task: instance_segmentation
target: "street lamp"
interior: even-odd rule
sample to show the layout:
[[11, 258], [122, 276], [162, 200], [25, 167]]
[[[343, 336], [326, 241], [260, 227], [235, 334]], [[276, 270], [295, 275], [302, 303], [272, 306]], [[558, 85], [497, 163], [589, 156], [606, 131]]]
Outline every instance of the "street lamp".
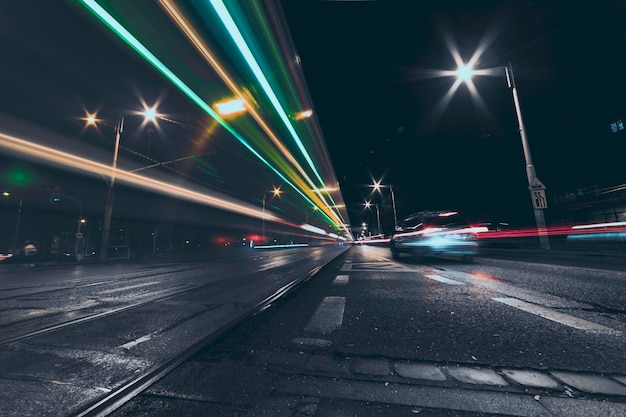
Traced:
[[267, 191], [263, 194], [262, 205], [262, 235], [261, 239], [265, 239], [265, 216], [266, 198], [268, 193], [271, 193], [272, 198], [276, 197], [280, 197], [280, 194], [284, 192], [280, 190], [280, 187], [273, 187], [275, 188], [271, 191]]
[[[394, 231], [396, 230], [398, 225], [396, 207], [395, 196], [392, 185], [389, 185], [390, 192], [392, 201], [392, 205], [394, 221]], [[382, 194], [381, 188], [386, 187], [388, 186], [385, 186], [381, 185], [382, 180], [378, 181], [374, 181], [373, 185], [374, 191], [378, 191]]]
[[378, 231], [379, 236], [382, 232], [381, 231], [380, 218], [379, 209], [377, 204], [374, 204], [369, 201], [365, 201], [364, 205], [366, 209], [370, 209], [372, 205], [373, 206], [376, 208], [377, 219]]
[[[120, 116], [114, 128], [115, 132], [115, 144], [111, 175], [108, 185], [108, 189], [105, 206], [100, 254], [100, 260], [103, 261], [107, 259], [109, 242], [110, 230], [114, 196], [114, 187], [116, 176], [117, 163], [119, 151], [121, 134], [124, 126], [124, 116]], [[154, 121], [158, 115], [155, 107], [144, 109], [143, 115], [146, 121]], [[96, 126], [99, 121], [96, 114], [88, 114], [86, 119], [88, 127], [91, 125]]]
[[[535, 168], [532, 161], [530, 150], [522, 117], [515, 81], [511, 64], [510, 63], [504, 68], [508, 86], [511, 91], [518, 124], [518, 128], [522, 144], [526, 165], [526, 172], [535, 219], [540, 241], [541, 248], [549, 250], [550, 246], [546, 226], [543, 210], [546, 206], [545, 205], [544, 185], [537, 179]], [[472, 75], [478, 73], [472, 69], [472, 64], [460, 64], [455, 73], [459, 82], [470, 83]], [[538, 201], [536, 193], [540, 193]]]

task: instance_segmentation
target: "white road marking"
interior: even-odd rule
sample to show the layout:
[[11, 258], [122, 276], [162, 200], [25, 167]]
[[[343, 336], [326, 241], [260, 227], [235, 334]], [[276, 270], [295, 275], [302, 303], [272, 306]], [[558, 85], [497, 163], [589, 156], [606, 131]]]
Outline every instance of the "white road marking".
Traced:
[[348, 284], [349, 280], [349, 275], [338, 275], [333, 282], [333, 285], [343, 285]]
[[436, 275], [425, 275], [427, 278], [435, 280], [446, 284], [453, 285], [464, 285], [466, 284], [462, 282], [449, 279], [442, 276]]
[[493, 298], [493, 300], [539, 316], [558, 323], [581, 330], [592, 332], [602, 333], [616, 335], [622, 335], [621, 331], [615, 330], [605, 326], [582, 319], [555, 311], [549, 308], [533, 304], [514, 298]]
[[324, 298], [306, 327], [305, 326], [305, 331], [325, 333], [329, 333], [340, 328], [342, 324], [345, 307], [345, 297], [328, 296]]
[[579, 301], [569, 300], [556, 296], [522, 288], [507, 284], [498, 280], [460, 271], [446, 271], [446, 275], [450, 276], [470, 284], [479, 286], [499, 293], [510, 297], [527, 301], [534, 304], [539, 304], [543, 306], [555, 308], [594, 308], [590, 305]]
[[376, 272], [409, 272], [414, 273], [417, 271], [401, 264], [390, 262], [362, 262], [358, 263], [353, 263], [347, 267], [350, 269], [340, 269], [343, 271]]
[[131, 285], [123, 287], [113, 288], [115, 289], [99, 291], [98, 294], [107, 294], [124, 291], [126, 290], [138, 288], [148, 286], [155, 285], [160, 283], [160, 281], [153, 281], [155, 282], [150, 282], [141, 284]]
[[121, 348], [126, 349], [130, 349], [135, 346], [151, 339], [153, 335], [145, 335], [135, 340], [122, 345], [117, 348]]
[[352, 267], [352, 263], [345, 264], [345, 262], [341, 269], [341, 271], [351, 271]]

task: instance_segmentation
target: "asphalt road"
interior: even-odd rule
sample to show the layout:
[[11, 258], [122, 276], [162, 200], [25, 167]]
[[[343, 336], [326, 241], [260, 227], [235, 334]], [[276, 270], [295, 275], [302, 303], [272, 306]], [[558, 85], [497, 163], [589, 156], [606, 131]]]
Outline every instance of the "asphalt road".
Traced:
[[542, 263], [478, 257], [470, 263], [433, 259], [417, 264], [409, 258], [393, 261], [387, 248], [359, 246], [346, 251], [346, 247], [268, 252], [242, 251], [211, 260], [186, 264], [155, 262], [31, 269], [1, 275], [0, 390], [1, 416], [76, 415], [118, 387], [182, 351], [298, 277], [315, 274], [301, 286], [199, 352], [112, 414], [118, 416], [399, 416], [419, 414], [429, 416], [626, 416], [626, 367], [623, 350], [626, 329], [626, 273], [600, 263], [571, 267], [542, 258]]
[[335, 262], [298, 293], [251, 320], [115, 412], [116, 416], [150, 415], [273, 416], [460, 416], [626, 416], [626, 369], [623, 346], [626, 329], [626, 274], [612, 270], [479, 258], [469, 263], [431, 259], [420, 265], [408, 258], [393, 262], [387, 248], [357, 246]]

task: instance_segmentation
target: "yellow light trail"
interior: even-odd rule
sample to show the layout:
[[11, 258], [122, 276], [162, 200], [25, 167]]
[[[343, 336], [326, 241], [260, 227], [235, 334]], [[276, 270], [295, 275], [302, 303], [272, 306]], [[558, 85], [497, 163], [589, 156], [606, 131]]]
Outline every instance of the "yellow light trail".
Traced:
[[[301, 225], [293, 224], [270, 213], [260, 210], [252, 205], [238, 202], [225, 196], [215, 196], [137, 174], [117, 168], [115, 174], [117, 180], [153, 192], [169, 195], [174, 197], [251, 217], [262, 219], [287, 225], [297, 228]], [[15, 153], [36, 159], [49, 164], [51, 163], [93, 174], [98, 174], [107, 177], [111, 174], [112, 166], [98, 162], [52, 148], [0, 132], [0, 148], [4, 148]]]

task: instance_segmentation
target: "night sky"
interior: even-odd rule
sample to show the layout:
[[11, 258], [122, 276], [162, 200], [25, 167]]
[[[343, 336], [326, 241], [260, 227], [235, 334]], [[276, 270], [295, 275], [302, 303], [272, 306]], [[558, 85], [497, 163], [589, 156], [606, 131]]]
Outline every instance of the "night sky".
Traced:
[[[463, 208], [479, 215], [507, 217], [507, 213], [530, 212], [524, 159], [511, 95], [502, 69], [497, 76], [473, 78], [482, 104], [462, 85], [443, 109], [437, 106], [454, 81], [451, 77], [433, 78], [433, 70], [454, 70], [456, 66], [448, 45], [454, 45], [466, 62], [481, 45], [485, 48], [476, 65], [479, 69], [501, 67], [510, 62], [513, 67], [524, 121], [537, 174], [552, 195], [586, 186], [611, 186], [626, 182], [624, 163], [626, 136], [611, 134], [610, 123], [626, 117], [624, 73], [626, 68], [626, 6], [625, 2], [553, 1], [297, 1], [282, 2], [300, 56], [310, 92], [348, 204], [354, 209], [371, 196], [367, 185], [377, 178], [394, 187], [400, 215], [423, 209]], [[383, 205], [389, 206], [388, 190]]]
[[[537, 174], [546, 186], [551, 210], [554, 196], [583, 187], [609, 187], [626, 183], [626, 133], [611, 134], [610, 123], [626, 119], [626, 4], [622, 1], [343, 1], [281, 0], [284, 17], [301, 63], [317, 121], [321, 127], [352, 225], [373, 219], [362, 207], [366, 199], [380, 206], [383, 223], [391, 224], [391, 199], [388, 187], [376, 195], [369, 186], [375, 179], [394, 189], [399, 219], [417, 210], [464, 209], [478, 218], [508, 220], [532, 217], [522, 150], [511, 94], [502, 68], [510, 62], [514, 70], [523, 117]], [[114, 132], [104, 125], [100, 131], [86, 131], [81, 116], [97, 109], [108, 119], [137, 108], [140, 102], [160, 104], [160, 111], [177, 123], [160, 123], [160, 129], [142, 129], [128, 117], [122, 154], [144, 164], [196, 153], [202, 156], [176, 166], [177, 170], [201, 185], [229, 192], [235, 197], [259, 207], [263, 194], [276, 180], [266, 172], [257, 174], [258, 163], [224, 131], [210, 141], [212, 147], [206, 156], [197, 144], [200, 134], [212, 121], [158, 73], [74, 2], [40, 1], [33, 3], [12, 0], [0, 3], [0, 43], [4, 58], [0, 62], [0, 112], [25, 119], [100, 150], [109, 162]], [[84, 195], [85, 210], [99, 215], [103, 205], [105, 182], [97, 176], [87, 181], [0, 154], [0, 186], [17, 188], [6, 175], [23, 169], [33, 176], [22, 193], [48, 207], [47, 188], [61, 184], [68, 194]], [[462, 84], [446, 104], [442, 100], [455, 81], [452, 77], [442, 77], [438, 71], [455, 69], [454, 48], [465, 62], [480, 48], [477, 69], [495, 68], [494, 75], [473, 78], [478, 97]], [[166, 17], [156, 15], [128, 17], [157, 45], [175, 53], [182, 46], [172, 41], [175, 30], [153, 25]], [[179, 60], [179, 69], [204, 82], [215, 78], [194, 60]], [[276, 203], [271, 209], [289, 211], [302, 223], [309, 207]], [[140, 199], [134, 208], [171, 204]], [[198, 223], [213, 217], [193, 214]], [[141, 212], [156, 215], [155, 209]], [[125, 3], [111, 2], [124, 9]]]

